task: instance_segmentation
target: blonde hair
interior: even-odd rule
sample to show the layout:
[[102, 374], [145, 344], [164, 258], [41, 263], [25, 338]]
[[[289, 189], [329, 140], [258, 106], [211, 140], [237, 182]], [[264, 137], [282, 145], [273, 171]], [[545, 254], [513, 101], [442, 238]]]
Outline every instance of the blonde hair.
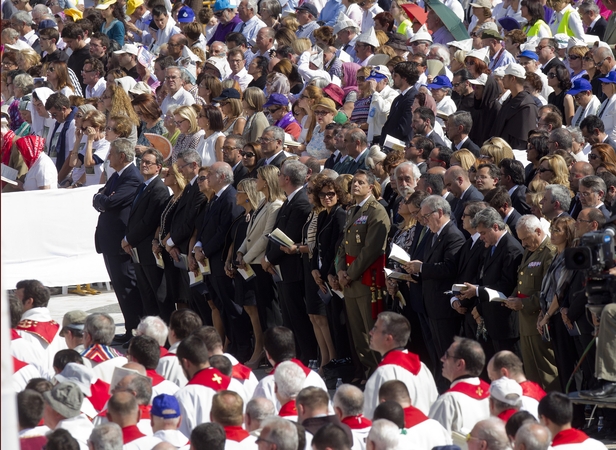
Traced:
[[107, 121], [105, 114], [100, 111], [96, 110], [94, 111], [90, 111], [85, 114], [82, 119], [82, 127], [84, 122], [88, 121], [92, 123], [93, 127], [98, 129], [99, 131], [104, 129], [106, 125]]
[[35, 66], [39, 64], [41, 60], [40, 55], [33, 50], [31, 49], [23, 49], [18, 52], [17, 57], [17, 58], [21, 58], [28, 63], [30, 67], [31, 67]]
[[386, 32], [381, 30], [377, 30], [376, 33], [375, 31], [376, 37], [379, 43], [379, 46], [384, 46], [389, 40], [389, 38]]
[[395, 50], [391, 47], [387, 45], [382, 45], [375, 50], [375, 54], [384, 54], [392, 58], [396, 56]]
[[547, 155], [541, 158], [539, 162], [539, 166], [543, 161], [546, 161], [553, 175], [553, 177], [550, 181], [551, 184], [560, 184], [568, 188], [570, 187], [569, 180], [569, 170], [567, 164], [565, 160], [562, 156], [553, 154], [551, 155]]
[[263, 194], [256, 189], [257, 180], [253, 178], [245, 178], [239, 182], [237, 186], [238, 190], [242, 190], [246, 193], [251, 205], [253, 210], [256, 209], [261, 202], [263, 198]]
[[266, 100], [264, 94], [262, 90], [256, 87], [250, 87], [245, 90], [244, 95], [244, 99], [246, 103], [250, 109], [258, 112], [263, 110], [263, 106]]
[[174, 112], [174, 115], [178, 115], [184, 119], [189, 120], [190, 124], [190, 127], [187, 134], [193, 134], [199, 131], [199, 127], [197, 121], [197, 113], [196, 109], [192, 106], [185, 106], [187, 105], [178, 107]]
[[467, 171], [476, 164], [476, 157], [467, 149], [463, 148], [452, 153], [451, 158], [456, 158], [460, 163], [460, 167]]
[[457, 50], [454, 54], [453, 60], [454, 59], [459, 63], [463, 65], [464, 65], [465, 59], [468, 53], [463, 50]]
[[173, 175], [175, 177], [179, 187], [180, 191], [183, 191], [187, 184], [188, 183], [186, 179], [183, 174], [179, 171], [177, 164], [172, 164], [169, 168], [169, 174]]
[[311, 41], [307, 38], [299, 38], [294, 41], [292, 46], [294, 54], [300, 55], [306, 51], [310, 50], [311, 46]]
[[480, 151], [480, 155], [484, 155], [488, 156], [492, 158], [494, 164], [498, 166], [502, 160], [506, 158], [515, 159], [513, 152], [511, 147], [506, 141], [499, 137], [493, 137], [485, 141]]
[[284, 201], [287, 198], [279, 183], [278, 178], [280, 171], [277, 166], [271, 165], [262, 166], [257, 169], [257, 173], [259, 177], [264, 180], [268, 188], [268, 192], [266, 201], [271, 203], [272, 202], [278, 200]]
[[134, 111], [130, 98], [124, 89], [124, 88], [117, 84], [111, 83], [107, 85], [105, 92], [111, 96], [111, 107], [108, 116], [123, 115], [128, 117], [132, 125], [137, 126], [140, 124], [140, 120]]
[[294, 33], [298, 30], [300, 25], [298, 20], [297, 19], [294, 14], [291, 14], [282, 18], [280, 22], [283, 28], [287, 28], [294, 32]]
[[[314, 104], [318, 104], [323, 97], [322, 89], [316, 86], [307, 86], [303, 92], [310, 97], [310, 99], [314, 100]], [[312, 137], [313, 130], [316, 125], [316, 118], [310, 110], [305, 112], [310, 115], [307, 124], [307, 132], [305, 140], [305, 143], [309, 143]]]

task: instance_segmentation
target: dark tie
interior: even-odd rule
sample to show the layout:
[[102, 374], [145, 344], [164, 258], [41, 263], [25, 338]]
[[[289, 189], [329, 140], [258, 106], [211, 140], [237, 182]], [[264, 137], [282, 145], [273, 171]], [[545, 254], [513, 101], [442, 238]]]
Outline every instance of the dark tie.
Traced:
[[435, 234], [433, 237], [432, 242], [432, 246], [433, 248], [436, 243], [438, 238], [438, 234]]
[[141, 195], [145, 189], [146, 188], [146, 184], [144, 183], [142, 183], [139, 187], [136, 194], [135, 198], [133, 202], [133, 207], [137, 202]]
[[334, 165], [339, 163], [342, 157], [342, 153], [339, 153], [335, 158]]
[[355, 206], [353, 213], [353, 217], [354, 216], [357, 214], [361, 207], [362, 206], [359, 205]]
[[418, 246], [421, 243], [426, 233], [427, 229], [427, 227], [423, 227], [420, 234], [418, 241]]
[[239, 31], [240, 33], [244, 33], [243, 32], [246, 26], [246, 23], [245, 22], [243, 23], [242, 24]]
[[107, 187], [105, 190], [105, 194], [110, 196], [116, 186], [119, 176], [117, 172], [114, 172], [109, 179], [107, 183]]
[[496, 246], [492, 246], [490, 256], [492, 257], [495, 251]]

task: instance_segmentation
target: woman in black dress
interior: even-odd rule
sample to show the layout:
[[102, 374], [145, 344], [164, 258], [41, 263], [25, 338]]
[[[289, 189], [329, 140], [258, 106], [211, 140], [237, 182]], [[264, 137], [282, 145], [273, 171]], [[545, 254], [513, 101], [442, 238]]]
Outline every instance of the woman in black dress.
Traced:
[[572, 86], [569, 72], [564, 65], [559, 64], [552, 67], [547, 74], [548, 78], [548, 85], [555, 90], [548, 97], [548, 103], [557, 107], [561, 113], [563, 118], [563, 123], [569, 126], [575, 113], [575, 110], [573, 96], [566, 93]]

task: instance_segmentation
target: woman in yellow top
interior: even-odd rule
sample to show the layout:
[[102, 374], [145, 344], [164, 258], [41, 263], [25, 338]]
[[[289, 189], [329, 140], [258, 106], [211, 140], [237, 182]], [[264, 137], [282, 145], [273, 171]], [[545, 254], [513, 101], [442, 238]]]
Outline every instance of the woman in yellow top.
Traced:
[[412, 21], [408, 17], [404, 10], [399, 6], [402, 4], [408, 2], [404, 0], [392, 0], [389, 12], [391, 13], [394, 18], [394, 27], [397, 33], [407, 36], [409, 39], [414, 33], [412, 27]]
[[549, 25], [553, 35], [560, 34], [565, 34], [569, 36], [584, 40], [585, 36], [584, 27], [579, 14], [576, 9], [572, 7], [568, 0], [547, 0], [547, 6], [551, 7], [554, 11]]
[[536, 36], [539, 39], [548, 38], [552, 38], [552, 32], [544, 19], [544, 8], [541, 0], [522, 0], [521, 7], [521, 14], [523, 18], [527, 20], [527, 25], [522, 29], [528, 38]]

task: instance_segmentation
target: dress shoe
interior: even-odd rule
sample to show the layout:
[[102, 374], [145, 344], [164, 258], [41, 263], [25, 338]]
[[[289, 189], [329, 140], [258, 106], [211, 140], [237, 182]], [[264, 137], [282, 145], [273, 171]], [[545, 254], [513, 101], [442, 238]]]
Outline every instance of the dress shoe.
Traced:
[[579, 391], [579, 395], [581, 398], [594, 399], [602, 399], [612, 397], [616, 397], [616, 382], [604, 381], [603, 385], [599, 388], [594, 390]]
[[70, 294], [84, 296], [88, 295], [88, 292], [87, 292], [83, 289], [81, 285], [76, 285], [75, 289], [72, 289], [68, 290], [69, 295]]
[[133, 336], [129, 333], [125, 333], [125, 334], [115, 336], [112, 343], [115, 345], [124, 344], [130, 341]]

